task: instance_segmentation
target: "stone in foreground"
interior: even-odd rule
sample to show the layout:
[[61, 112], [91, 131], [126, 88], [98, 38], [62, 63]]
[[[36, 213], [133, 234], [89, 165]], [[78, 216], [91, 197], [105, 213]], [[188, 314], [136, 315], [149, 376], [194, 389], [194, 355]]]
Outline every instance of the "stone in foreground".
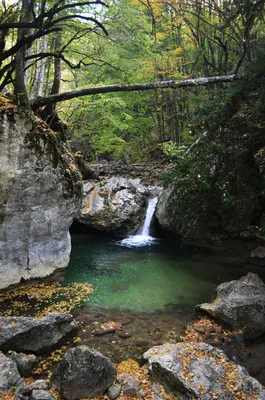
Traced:
[[261, 279], [255, 274], [249, 273], [240, 279], [220, 284], [217, 288], [217, 298], [211, 303], [206, 303], [196, 306], [197, 310], [202, 311], [214, 318], [224, 323], [228, 324], [234, 329], [242, 330], [245, 339], [250, 339], [258, 337], [265, 332], [265, 286]]
[[222, 351], [207, 344], [203, 343], [184, 343], [172, 344], [168, 343], [161, 346], [156, 346], [144, 353], [144, 358], [148, 360], [149, 366], [149, 370], [153, 378], [162, 383], [168, 391], [171, 391], [177, 395], [181, 393], [200, 400], [210, 400], [214, 399], [223, 400], [249, 399], [254, 400], [265, 400], [265, 392], [259, 382], [248, 374], [246, 369], [230, 361]]
[[50, 349], [68, 335], [75, 332], [77, 329], [77, 325], [71, 314], [55, 313], [51, 313], [41, 319], [34, 319], [30, 317], [0, 317], [0, 349], [4, 351], [12, 350], [20, 352], [26, 352], [40, 353]]
[[33, 390], [31, 397], [31, 400], [53, 400], [55, 399], [54, 395], [50, 394], [50, 393], [43, 390]]
[[9, 351], [6, 356], [13, 360], [16, 364], [19, 372], [23, 377], [29, 377], [31, 374], [33, 367], [34, 362], [38, 359], [37, 358], [34, 354], [27, 355], [23, 353], [17, 353], [14, 351]]
[[[0, 392], [3, 391], [12, 391], [17, 390], [15, 389], [23, 386], [23, 382], [19, 373], [15, 362], [7, 357], [1, 352], [0, 353]], [[1, 399], [1, 394], [0, 397]]]
[[78, 347], [70, 349], [66, 352], [59, 367], [57, 380], [57, 384], [63, 396], [68, 400], [74, 400], [84, 398], [91, 398], [102, 395], [113, 383], [116, 377], [116, 371], [110, 359], [99, 352], [91, 350], [88, 346], [79, 346]]

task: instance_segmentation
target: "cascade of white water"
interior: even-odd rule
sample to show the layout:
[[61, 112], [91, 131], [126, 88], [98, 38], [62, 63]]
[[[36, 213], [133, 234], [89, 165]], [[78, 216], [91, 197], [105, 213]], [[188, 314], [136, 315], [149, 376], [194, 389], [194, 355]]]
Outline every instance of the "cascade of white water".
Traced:
[[148, 205], [144, 222], [143, 227], [139, 229], [138, 233], [136, 235], [127, 237], [120, 242], [119, 243], [123, 246], [134, 247], [138, 247], [151, 244], [151, 243], [155, 241], [155, 239], [151, 236], [150, 235], [150, 228], [152, 220], [155, 210], [158, 199], [158, 197], [153, 197], [155, 198], [150, 199]]
[[141, 235], [144, 236], [148, 236], [150, 231], [150, 227], [153, 215], [155, 211], [156, 206], [158, 199], [158, 197], [153, 197], [155, 198], [150, 199], [148, 205], [146, 213], [146, 215], [142, 231]]

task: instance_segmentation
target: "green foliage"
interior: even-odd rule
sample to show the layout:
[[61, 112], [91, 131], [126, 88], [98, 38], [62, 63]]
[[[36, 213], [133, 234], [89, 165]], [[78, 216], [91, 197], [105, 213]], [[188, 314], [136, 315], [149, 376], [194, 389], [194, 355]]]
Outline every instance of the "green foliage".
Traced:
[[171, 172], [165, 179], [166, 184], [174, 187], [171, 203], [171, 212], [175, 219], [180, 233], [199, 239], [209, 239], [235, 236], [245, 231], [250, 233], [249, 227], [255, 226], [256, 237], [261, 237], [263, 228], [262, 218], [265, 190], [264, 170], [263, 166], [265, 139], [265, 113], [264, 106], [265, 68], [262, 73], [259, 68], [258, 71], [252, 71], [251, 79], [236, 83], [227, 88], [220, 89], [209, 97], [202, 110], [198, 114], [194, 124], [202, 133], [200, 139], [185, 153], [185, 157], [176, 159], [174, 167]]

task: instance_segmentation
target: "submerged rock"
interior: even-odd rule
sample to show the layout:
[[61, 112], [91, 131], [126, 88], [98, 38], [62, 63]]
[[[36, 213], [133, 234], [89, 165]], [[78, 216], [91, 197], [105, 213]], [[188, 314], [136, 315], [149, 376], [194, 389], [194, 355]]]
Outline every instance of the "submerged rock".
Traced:
[[77, 325], [71, 314], [55, 313], [49, 313], [46, 317], [39, 319], [34, 319], [30, 317], [0, 317], [0, 349], [5, 351], [12, 350], [20, 352], [31, 352], [38, 353], [43, 352], [51, 348], [58, 343], [62, 339], [68, 335], [75, 332], [77, 329]]
[[258, 337], [265, 332], [265, 286], [261, 279], [255, 274], [249, 273], [245, 276], [244, 276], [238, 280], [222, 283], [217, 288], [217, 298], [211, 303], [206, 303], [196, 306], [197, 310], [202, 311], [224, 323], [228, 324], [234, 329], [239, 329], [243, 331], [244, 338], [249, 339]]
[[[5, 356], [1, 351], [0, 353], [0, 392], [3, 391], [14, 391], [18, 388], [23, 386], [23, 381], [19, 373], [15, 362], [9, 358]], [[1, 399], [1, 394], [0, 397]]]
[[250, 260], [252, 263], [264, 266], [265, 264], [265, 247], [260, 246], [258, 247], [252, 251], [250, 256]]
[[148, 360], [150, 373], [153, 377], [164, 385], [166, 389], [176, 394], [183, 393], [193, 398], [197, 398], [201, 400], [209, 400], [213, 399], [226, 400], [235, 400], [240, 398], [261, 400], [265, 400], [265, 392], [259, 382], [248, 374], [245, 368], [235, 364], [229, 360], [227, 356], [220, 350], [204, 343], [187, 343], [169, 344], [153, 347], [144, 354], [144, 358]]
[[142, 220], [145, 211], [146, 203], [146, 199], [150, 194], [150, 190], [155, 190], [155, 188], [149, 188], [141, 184], [141, 179], [132, 179], [115, 176], [98, 182], [92, 181], [88, 181], [84, 182], [84, 195], [81, 216], [77, 219], [82, 223], [98, 230], [124, 235], [134, 232], [139, 226]]
[[56, 378], [56, 384], [61, 391], [62, 395], [68, 400], [74, 400], [82, 398], [90, 398], [102, 395], [114, 382], [116, 375], [116, 371], [109, 358], [104, 356], [100, 352], [91, 350], [88, 346], [79, 346], [78, 347], [70, 349], [66, 352], [60, 364], [57, 377]]
[[29, 117], [24, 116], [14, 109], [9, 109], [0, 113], [0, 177], [1, 181], [0, 190], [0, 288], [4, 288], [12, 284], [18, 283], [22, 278], [27, 279], [47, 276], [57, 269], [64, 268], [68, 265], [71, 247], [69, 229], [80, 206], [81, 185], [73, 159], [56, 134], [48, 129], [46, 125], [39, 120], [34, 121]]

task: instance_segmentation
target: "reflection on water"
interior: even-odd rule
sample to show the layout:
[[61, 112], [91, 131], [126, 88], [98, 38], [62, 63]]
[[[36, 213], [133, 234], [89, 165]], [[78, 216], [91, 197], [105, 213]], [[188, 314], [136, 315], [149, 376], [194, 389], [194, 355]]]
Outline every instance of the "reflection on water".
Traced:
[[73, 239], [73, 245], [70, 264], [66, 273], [66, 282], [90, 282], [96, 290], [89, 300], [89, 304], [104, 309], [128, 310], [142, 312], [168, 311], [180, 306], [193, 306], [198, 303], [210, 300], [217, 285], [222, 282], [240, 277], [246, 273], [243, 268], [230, 268], [222, 265], [218, 259], [211, 255], [191, 248], [185, 250], [174, 242], [170, 243], [161, 240], [150, 245], [134, 248], [121, 246], [119, 242], [105, 236], [75, 235]]

